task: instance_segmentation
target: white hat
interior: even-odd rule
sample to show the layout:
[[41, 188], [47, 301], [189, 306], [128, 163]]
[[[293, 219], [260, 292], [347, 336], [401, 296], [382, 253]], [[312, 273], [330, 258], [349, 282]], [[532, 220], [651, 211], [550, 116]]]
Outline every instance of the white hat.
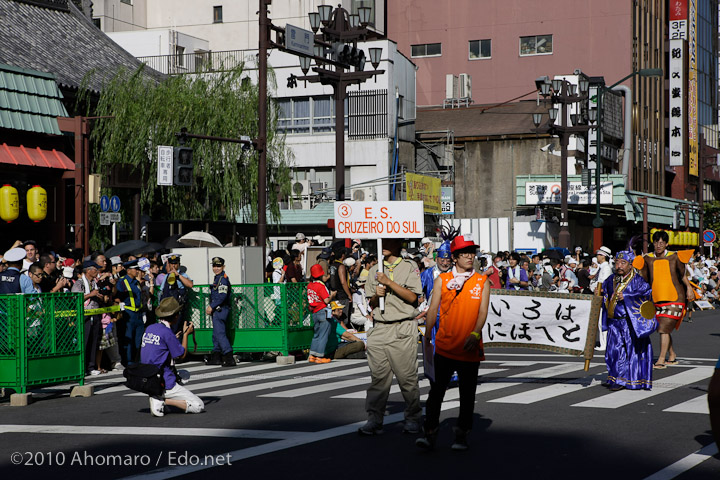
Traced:
[[574, 258], [570, 255], [566, 255], [564, 258], [564, 262], [567, 263], [569, 263], [570, 259]]
[[351, 266], [355, 265], [356, 262], [354, 258], [352, 257], [347, 257], [343, 262], [347, 267], [351, 267]]
[[573, 264], [577, 265], [578, 263], [576, 259], [571, 257], [567, 262], [569, 264]]
[[26, 252], [23, 248], [17, 247], [9, 250], [3, 255], [5, 262], [17, 262], [22, 260], [26, 257]]
[[425, 237], [421, 240], [420, 244], [423, 245], [427, 243], [432, 243], [432, 242], [429, 237]]
[[612, 257], [612, 253], [610, 249], [609, 248], [605, 246], [601, 246], [599, 250], [596, 251], [596, 255], [603, 255], [607, 257], [608, 258]]
[[306, 238], [304, 234], [302, 233], [297, 233], [295, 237], [296, 240], [304, 240]]
[[110, 258], [111, 265], [115, 265], [123, 263], [121, 257], [117, 256], [114, 256]]

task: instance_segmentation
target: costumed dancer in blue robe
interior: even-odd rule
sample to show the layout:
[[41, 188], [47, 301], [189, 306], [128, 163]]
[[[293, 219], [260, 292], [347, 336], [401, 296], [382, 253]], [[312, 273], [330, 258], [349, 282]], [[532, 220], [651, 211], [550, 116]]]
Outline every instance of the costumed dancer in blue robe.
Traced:
[[607, 346], [605, 355], [608, 375], [606, 386], [613, 391], [628, 389], [652, 389], [653, 354], [652, 345], [649, 337], [657, 328], [654, 305], [652, 304], [651, 287], [632, 266], [632, 262], [636, 255], [630, 245], [627, 250], [616, 253], [615, 273], [603, 282], [602, 330], [607, 332]]
[[[435, 279], [441, 274], [451, 270], [453, 265], [451, 257], [451, 252], [450, 245], [452, 240], [458, 233], [460, 229], [447, 228], [442, 227], [441, 236], [444, 241], [437, 250], [436, 265], [431, 268], [425, 269], [421, 274], [421, 282], [426, 304], [426, 306], [429, 306]], [[434, 338], [439, 326], [439, 313], [436, 321], [430, 334], [434, 345]], [[427, 309], [417, 317], [418, 320], [425, 317]]]

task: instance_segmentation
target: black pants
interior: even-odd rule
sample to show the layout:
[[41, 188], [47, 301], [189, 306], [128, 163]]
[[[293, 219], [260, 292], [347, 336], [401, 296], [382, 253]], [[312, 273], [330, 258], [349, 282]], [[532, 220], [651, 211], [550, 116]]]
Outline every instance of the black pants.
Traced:
[[101, 336], [101, 315], [86, 316], [84, 328], [84, 338], [86, 358], [86, 366], [88, 370], [99, 369], [99, 365], [96, 364], [96, 358]]
[[442, 402], [453, 372], [457, 372], [459, 382], [460, 408], [457, 425], [461, 429], [468, 431], [472, 428], [474, 407], [478, 376], [479, 362], [468, 362], [451, 359], [435, 353], [434, 358], [435, 382], [431, 382], [431, 389], [426, 404], [425, 432], [438, 427]]

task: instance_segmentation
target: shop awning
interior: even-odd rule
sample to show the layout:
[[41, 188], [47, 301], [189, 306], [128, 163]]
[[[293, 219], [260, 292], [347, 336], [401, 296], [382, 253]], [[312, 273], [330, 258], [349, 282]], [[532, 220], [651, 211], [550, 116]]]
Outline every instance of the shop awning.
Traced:
[[67, 170], [75, 170], [75, 163], [63, 153], [54, 149], [50, 150], [20, 146], [8, 146], [5, 142], [0, 147], [0, 163], [21, 166], [40, 167]]
[[[643, 205], [638, 203], [638, 199], [643, 198], [647, 198], [648, 208], [648, 223], [651, 225], [661, 225], [665, 227], [672, 227], [674, 223], [683, 228], [695, 229], [699, 228], [699, 216], [697, 204], [693, 202], [628, 190], [626, 194], [625, 212], [627, 220], [640, 224], [643, 220]], [[685, 217], [686, 210], [688, 213], [688, 221], [686, 226]]]

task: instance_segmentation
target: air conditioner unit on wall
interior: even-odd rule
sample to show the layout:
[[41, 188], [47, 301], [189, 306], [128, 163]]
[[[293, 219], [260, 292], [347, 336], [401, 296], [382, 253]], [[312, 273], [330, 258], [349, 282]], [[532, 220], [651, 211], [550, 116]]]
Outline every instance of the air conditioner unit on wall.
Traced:
[[458, 98], [458, 76], [451, 74], [446, 74], [446, 94], [445, 98], [448, 99]]
[[360, 188], [352, 189], [352, 201], [375, 201], [375, 191], [374, 187], [368, 187], [364, 188]]
[[304, 198], [306, 199], [297, 199], [292, 201], [291, 204], [291, 208], [294, 210], [310, 210], [312, 207], [312, 201], [308, 198]]
[[461, 73], [458, 80], [459, 86], [459, 98], [472, 98], [471, 87], [471, 75], [465, 73]]
[[292, 193], [293, 197], [301, 197], [306, 196], [311, 194], [310, 180], [299, 180], [292, 183]]

